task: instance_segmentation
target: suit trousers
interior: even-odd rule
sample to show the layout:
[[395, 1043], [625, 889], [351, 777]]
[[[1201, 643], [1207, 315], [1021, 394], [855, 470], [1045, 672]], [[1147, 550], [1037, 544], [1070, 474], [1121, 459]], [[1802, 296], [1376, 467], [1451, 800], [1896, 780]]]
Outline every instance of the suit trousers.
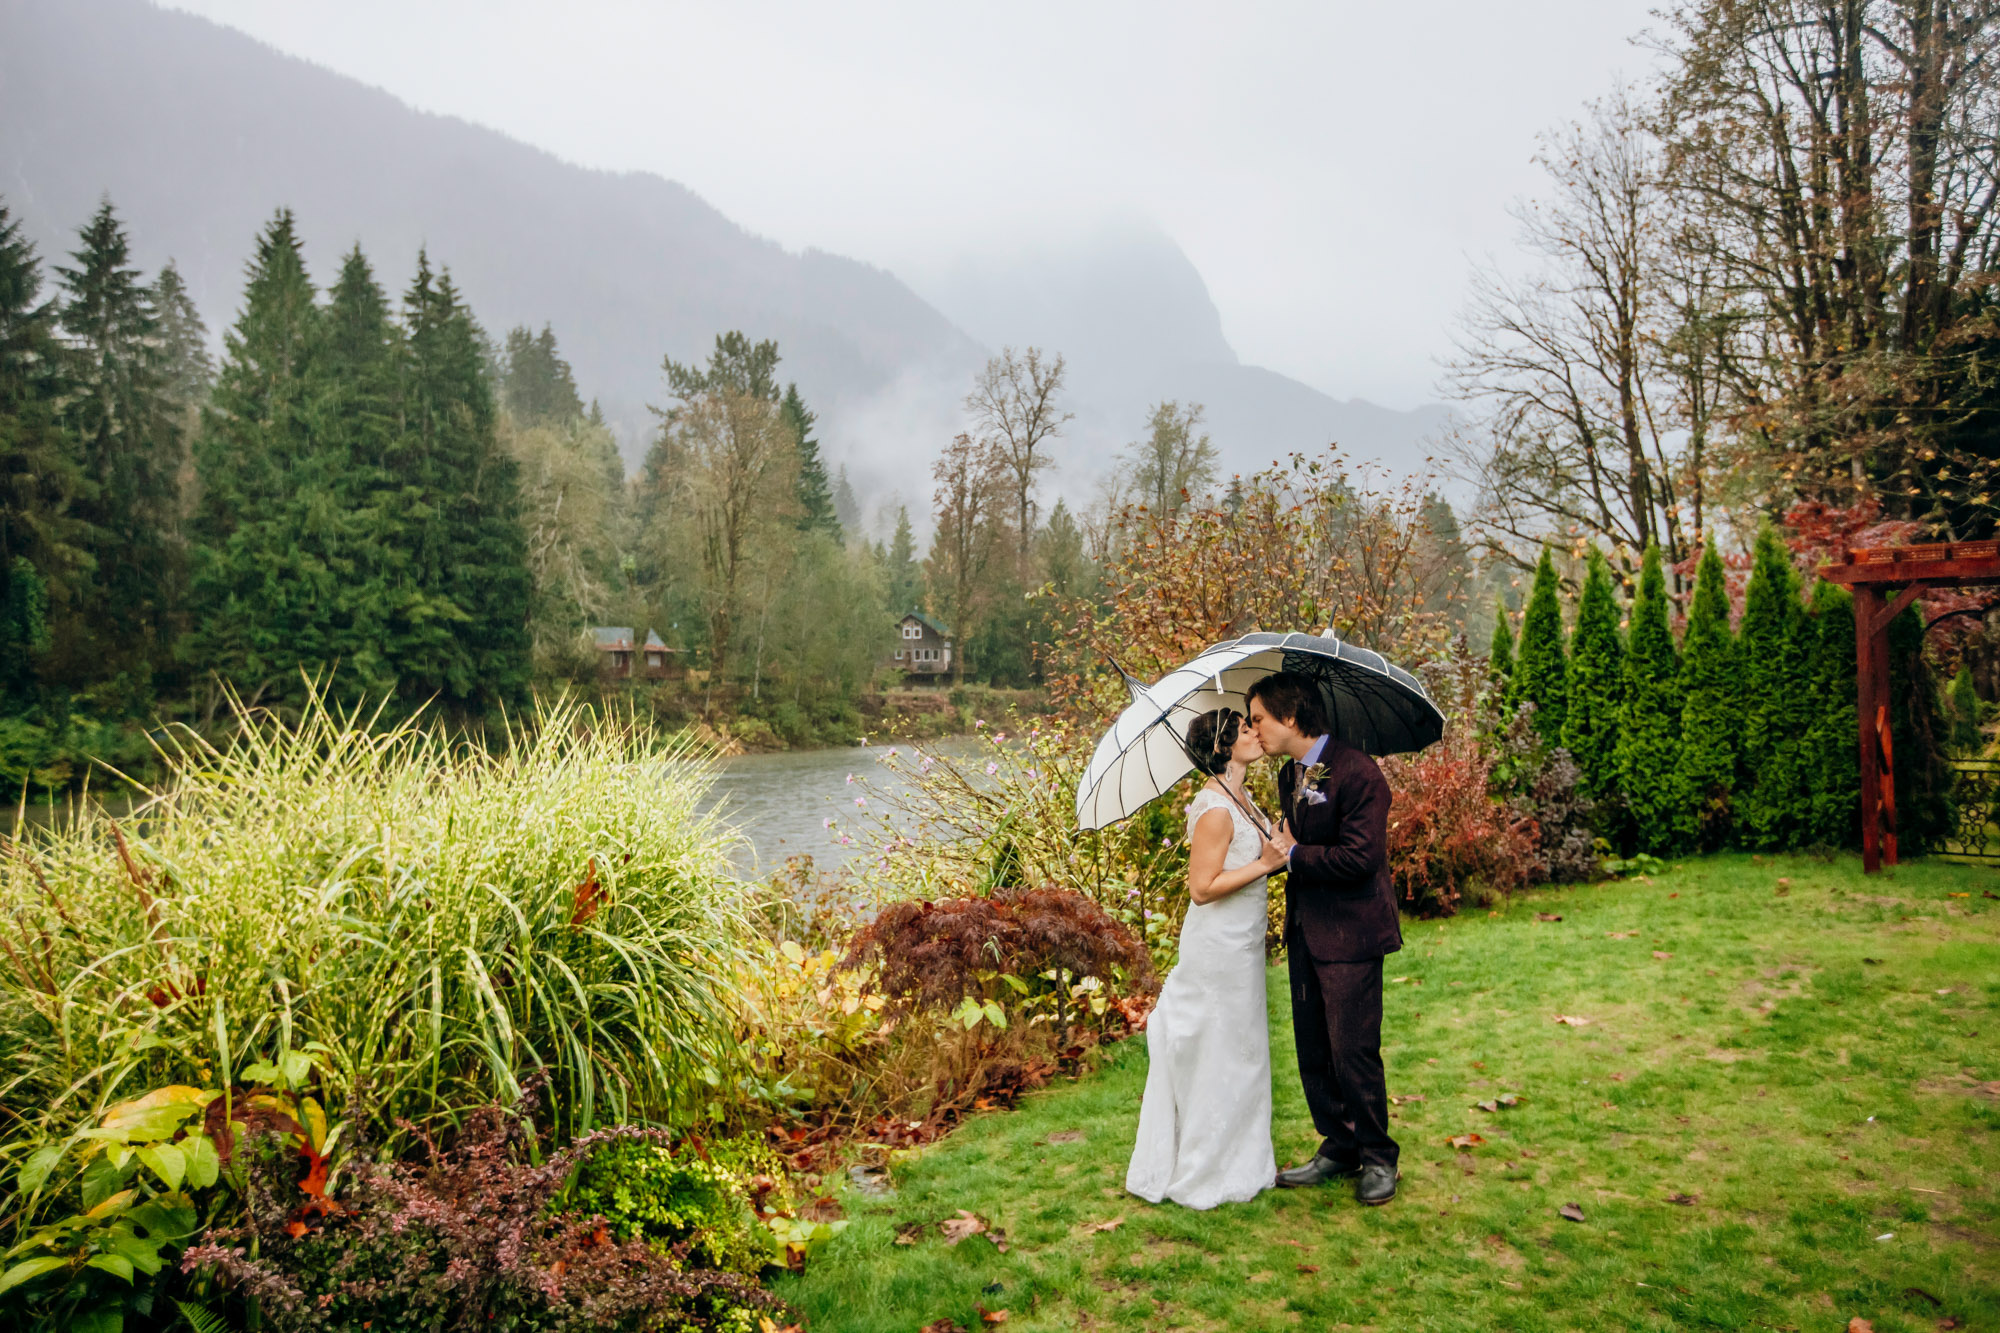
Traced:
[[1285, 932], [1292, 997], [1294, 1033], [1301, 1079], [1315, 1128], [1324, 1136], [1320, 1154], [1343, 1164], [1397, 1166], [1399, 1147], [1388, 1131], [1388, 1100], [1380, 1043], [1383, 997], [1383, 959], [1325, 963], [1312, 958], [1295, 921]]

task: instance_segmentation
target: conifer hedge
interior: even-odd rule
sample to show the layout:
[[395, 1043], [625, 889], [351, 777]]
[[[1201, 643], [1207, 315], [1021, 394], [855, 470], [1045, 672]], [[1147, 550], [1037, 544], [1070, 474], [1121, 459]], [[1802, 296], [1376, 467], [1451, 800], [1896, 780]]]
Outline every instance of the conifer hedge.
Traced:
[[1567, 687], [1563, 629], [1558, 580], [1550, 551], [1544, 548], [1526, 611], [1507, 701], [1511, 710], [1524, 701], [1536, 703], [1533, 725], [1548, 744], [1560, 744], [1567, 712]]
[[1766, 524], [1757, 537], [1752, 575], [1746, 592], [1739, 647], [1740, 719], [1737, 784], [1740, 839], [1744, 846], [1765, 850], [1797, 845], [1812, 819], [1812, 801], [1804, 740], [1814, 708], [1806, 680], [1810, 627], [1801, 600], [1799, 579], [1789, 553], [1772, 527]]
[[1492, 678], [1504, 689], [1511, 681], [1514, 671], [1514, 640], [1507, 608], [1503, 600], [1496, 600], [1495, 625], [1489, 648], [1489, 671]]
[[1664, 851], [1673, 846], [1676, 802], [1673, 778], [1680, 732], [1679, 658], [1671, 632], [1661, 553], [1657, 545], [1649, 545], [1643, 555], [1639, 590], [1632, 607], [1630, 641], [1623, 663], [1622, 708], [1614, 758], [1627, 822], [1629, 850]]
[[1676, 850], [1714, 850], [1726, 844], [1733, 822], [1738, 736], [1737, 646], [1729, 624], [1729, 604], [1722, 562], [1711, 538], [1700, 561], [1684, 644], [1681, 684], [1682, 703], [1681, 732], [1673, 780], [1678, 807], [1675, 814]]
[[[1666, 855], [1734, 846], [1762, 850], [1857, 846], [1859, 771], [1852, 595], [1838, 585], [1816, 581], [1806, 604], [1799, 573], [1778, 531], [1767, 526], [1758, 536], [1739, 634], [1733, 633], [1723, 563], [1711, 541], [1701, 556], [1683, 642], [1676, 649], [1662, 554], [1655, 545], [1644, 552], [1627, 635], [1621, 635], [1615, 584], [1603, 555], [1591, 553], [1566, 654], [1553, 558], [1543, 554], [1517, 649], [1503, 611], [1496, 623], [1492, 654], [1495, 678], [1508, 683], [1508, 703], [1537, 702], [1536, 721], [1560, 711], [1559, 729], [1542, 736], [1567, 750], [1578, 768], [1577, 789], [1597, 805], [1596, 833], [1624, 851]], [[1951, 819], [1945, 744], [1956, 724], [1959, 744], [1977, 743], [1932, 682], [1922, 655], [1924, 621], [1912, 607], [1890, 625], [1889, 721], [1895, 733], [1894, 777], [1900, 854], [1916, 856], [1939, 846]]]
[[1582, 792], [1600, 805], [1615, 798], [1618, 788], [1616, 749], [1623, 692], [1622, 663], [1624, 648], [1620, 638], [1619, 613], [1609, 570], [1601, 553], [1594, 546], [1589, 554], [1588, 569], [1578, 608], [1567, 669], [1567, 705], [1561, 739], [1579, 768]]

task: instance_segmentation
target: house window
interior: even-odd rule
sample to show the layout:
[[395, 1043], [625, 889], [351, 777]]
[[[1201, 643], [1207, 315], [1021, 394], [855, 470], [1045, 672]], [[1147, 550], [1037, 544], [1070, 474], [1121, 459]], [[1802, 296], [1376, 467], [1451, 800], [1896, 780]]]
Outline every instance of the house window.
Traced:
[[902, 628], [902, 634], [905, 639], [920, 639], [924, 633], [921, 624], [905, 623]]
[[647, 652], [647, 663], [648, 667], [657, 668], [662, 665], [662, 655], [657, 652]]
[[614, 651], [611, 655], [614, 668], [619, 669], [626, 668], [629, 664], [630, 653], [621, 651]]

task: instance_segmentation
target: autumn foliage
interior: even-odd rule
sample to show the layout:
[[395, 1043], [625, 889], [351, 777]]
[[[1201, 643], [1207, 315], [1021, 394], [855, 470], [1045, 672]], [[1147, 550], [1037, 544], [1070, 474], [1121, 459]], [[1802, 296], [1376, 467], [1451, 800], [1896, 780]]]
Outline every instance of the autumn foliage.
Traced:
[[947, 1008], [967, 998], [988, 994], [996, 973], [1031, 979], [1053, 969], [1077, 978], [1094, 977], [1136, 993], [1147, 993], [1156, 985], [1150, 954], [1137, 936], [1080, 893], [1056, 888], [1035, 888], [939, 901], [902, 901], [888, 905], [852, 939], [847, 959], [849, 966], [876, 965], [879, 990], [906, 1012], [921, 1008]]

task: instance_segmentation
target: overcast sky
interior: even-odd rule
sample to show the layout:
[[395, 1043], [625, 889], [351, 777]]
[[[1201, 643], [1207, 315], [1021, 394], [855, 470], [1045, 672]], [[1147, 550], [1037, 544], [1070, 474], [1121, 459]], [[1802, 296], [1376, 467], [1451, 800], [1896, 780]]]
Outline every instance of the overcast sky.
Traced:
[[1536, 189], [1535, 136], [1624, 78], [1644, 78], [1651, 58], [1630, 43], [1649, 23], [1649, 0], [1437, 0], [1433, 3], [1043, 3], [676, 3], [636, 0], [187, 0], [179, 4], [431, 110], [469, 118], [588, 166], [653, 171], [685, 183], [743, 226], [793, 248], [820, 247], [893, 269], [917, 286], [965, 255], [1061, 241], [1110, 220], [1147, 219], [1175, 238], [1205, 276], [1237, 354], [1330, 392], [1405, 408], [1431, 399], [1470, 261], [1510, 248], [1509, 200]]

